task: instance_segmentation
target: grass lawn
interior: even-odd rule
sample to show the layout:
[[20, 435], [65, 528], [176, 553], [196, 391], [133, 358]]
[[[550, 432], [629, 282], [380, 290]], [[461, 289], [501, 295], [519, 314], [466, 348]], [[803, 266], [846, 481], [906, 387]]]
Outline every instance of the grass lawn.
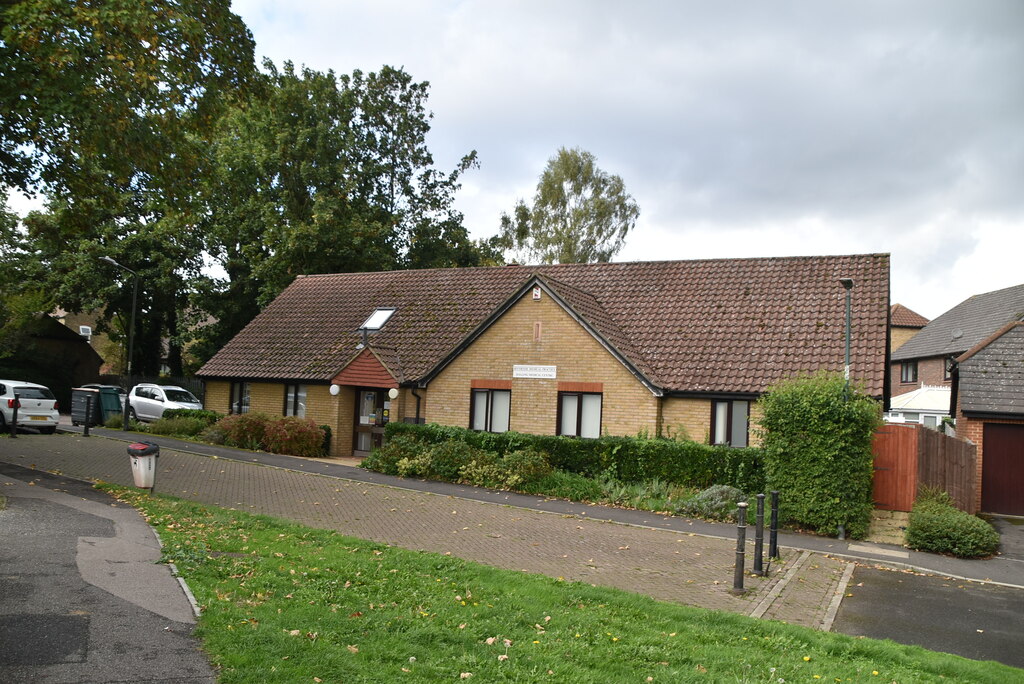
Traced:
[[974, 661], [889, 642], [860, 639], [736, 615], [671, 604], [626, 592], [488, 567], [444, 555], [403, 550], [261, 516], [105, 485], [106, 489], [142, 511], [163, 539], [165, 559], [174, 562], [204, 609], [196, 632], [224, 682], [399, 682], [452, 681], [501, 682], [865, 682], [1021, 682], [1022, 671], [995, 663]]

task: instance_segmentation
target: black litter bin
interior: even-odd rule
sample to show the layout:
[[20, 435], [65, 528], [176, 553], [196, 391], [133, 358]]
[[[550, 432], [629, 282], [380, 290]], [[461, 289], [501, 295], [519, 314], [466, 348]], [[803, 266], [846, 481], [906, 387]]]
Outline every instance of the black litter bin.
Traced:
[[155, 483], [156, 460], [159, 455], [159, 446], [150, 442], [137, 442], [129, 445], [126, 450], [131, 459], [131, 464], [135, 486], [141, 488], [146, 488], [153, 490]]

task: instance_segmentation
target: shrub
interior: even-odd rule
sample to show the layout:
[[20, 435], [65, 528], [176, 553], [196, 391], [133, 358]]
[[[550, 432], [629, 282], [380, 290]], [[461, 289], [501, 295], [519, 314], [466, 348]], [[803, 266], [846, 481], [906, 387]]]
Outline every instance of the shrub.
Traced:
[[449, 426], [393, 422], [388, 424], [386, 434], [389, 440], [399, 435], [414, 435], [424, 443], [435, 444], [455, 440], [504, 456], [518, 450], [529, 449], [545, 453], [552, 468], [591, 477], [610, 472], [618, 479], [628, 482], [638, 482], [655, 479], [674, 484], [702, 488], [715, 484], [728, 484], [747, 491], [765, 491], [761, 449], [755, 448], [730, 448], [662, 438], [608, 437], [592, 439], [554, 436], [530, 435], [516, 432], [490, 433]]
[[687, 515], [704, 519], [720, 521], [736, 520], [737, 504], [747, 499], [746, 495], [740, 490], [726, 485], [715, 485], [702, 491], [679, 505], [678, 512]]
[[476, 486], [498, 489], [505, 489], [505, 478], [506, 472], [500, 463], [498, 455], [494, 451], [479, 450], [476, 457], [463, 468], [460, 473], [460, 478], [462, 482]]
[[906, 536], [907, 545], [912, 549], [949, 554], [964, 558], [972, 558], [990, 556], [998, 550], [1000, 539], [995, 529], [984, 520], [955, 508], [947, 493], [926, 492], [919, 496], [911, 511]]
[[400, 433], [386, 440], [383, 446], [374, 449], [360, 464], [363, 468], [390, 475], [399, 475], [398, 462], [406, 458], [414, 458], [421, 452], [427, 451], [430, 447], [414, 435]]
[[459, 480], [462, 469], [475, 460], [479, 458], [481, 450], [459, 441], [448, 441], [436, 445], [424, 452], [421, 459], [424, 465], [418, 475], [426, 478], [454, 482]]
[[780, 515], [783, 521], [833, 536], [843, 524], [849, 537], [862, 538], [867, 532], [873, 507], [872, 489], [873, 459], [871, 448], [874, 431], [880, 423], [880, 408], [878, 403], [858, 390], [848, 387], [842, 375], [834, 373], [820, 373], [783, 381], [772, 387], [758, 402], [763, 414], [760, 421], [765, 471], [768, 488], [780, 491]]
[[597, 501], [602, 498], [603, 492], [601, 485], [595, 479], [575, 473], [554, 469], [550, 474], [532, 483], [524, 483], [521, 489], [526, 494], [542, 494], [546, 496], [584, 502]]
[[255, 412], [228, 415], [215, 424], [225, 432], [224, 445], [255, 450], [260, 450], [264, 447], [267, 425], [274, 419], [267, 414]]
[[524, 486], [541, 480], [552, 472], [552, 468], [545, 453], [534, 449], [527, 448], [518, 450], [505, 455], [500, 461], [500, 465], [503, 472], [504, 486], [510, 489], [518, 489]]
[[208, 425], [205, 419], [185, 417], [174, 417], [168, 418], [164, 417], [149, 425], [148, 432], [158, 435], [195, 436], [204, 430]]
[[104, 423], [104, 426], [107, 428], [121, 430], [123, 423], [123, 416], [120, 414], [111, 415]]
[[317, 457], [325, 455], [323, 449], [325, 438], [323, 430], [311, 419], [292, 416], [271, 421], [265, 424], [263, 444], [264, 449], [273, 453], [307, 457]]
[[208, 444], [219, 445], [225, 444], [226, 438], [226, 434], [225, 430], [217, 425], [210, 425], [203, 430], [197, 435], [197, 439]]
[[204, 427], [215, 423], [223, 417], [221, 414], [211, 410], [199, 409], [167, 409], [163, 412], [162, 419], [177, 418], [187, 418], [200, 420], [204, 423]]

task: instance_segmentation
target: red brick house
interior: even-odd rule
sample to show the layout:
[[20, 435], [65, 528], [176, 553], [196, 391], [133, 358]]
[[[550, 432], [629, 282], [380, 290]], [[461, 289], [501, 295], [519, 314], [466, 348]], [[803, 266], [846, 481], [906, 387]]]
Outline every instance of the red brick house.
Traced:
[[841, 371], [844, 363], [845, 291], [838, 279], [852, 277], [852, 378], [881, 400], [888, 391], [889, 256], [884, 254], [842, 256], [553, 265], [339, 274], [299, 277], [198, 372], [206, 381], [206, 406], [212, 410], [309, 416], [333, 429], [332, 456], [361, 455], [378, 443], [388, 420], [434, 422], [483, 430], [583, 436], [647, 434], [684, 435], [694, 440], [743, 446], [751, 440], [751, 403], [777, 380], [823, 368]]
[[984, 512], [1024, 515], [1024, 322], [1014, 322], [1006, 325], [965, 353], [956, 358], [954, 380], [958, 436], [968, 438], [977, 445], [977, 500]]
[[953, 360], [973, 347], [1007, 323], [1024, 318], [1024, 284], [1000, 290], [972, 296], [930, 322], [903, 345], [893, 349], [891, 357], [892, 397], [926, 386], [951, 387]]

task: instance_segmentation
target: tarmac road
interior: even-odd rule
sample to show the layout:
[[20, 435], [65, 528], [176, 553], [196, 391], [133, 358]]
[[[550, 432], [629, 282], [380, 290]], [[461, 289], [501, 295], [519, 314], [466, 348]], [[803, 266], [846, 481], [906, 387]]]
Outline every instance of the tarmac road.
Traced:
[[159, 545], [151, 529], [135, 509], [122, 506], [87, 483], [0, 463], [0, 493], [6, 506], [0, 506], [0, 681], [89, 683], [158, 682], [166, 684], [214, 683], [213, 671], [192, 635], [194, 616], [190, 601], [168, 567], [154, 563], [160, 556]]
[[1017, 667], [1024, 667], [1024, 591], [1016, 588], [871, 567], [858, 567], [854, 572], [833, 626], [833, 631], [851, 635], [893, 640], [900, 643], [918, 645], [932, 650], [952, 653], [976, 660], [993, 660]]

